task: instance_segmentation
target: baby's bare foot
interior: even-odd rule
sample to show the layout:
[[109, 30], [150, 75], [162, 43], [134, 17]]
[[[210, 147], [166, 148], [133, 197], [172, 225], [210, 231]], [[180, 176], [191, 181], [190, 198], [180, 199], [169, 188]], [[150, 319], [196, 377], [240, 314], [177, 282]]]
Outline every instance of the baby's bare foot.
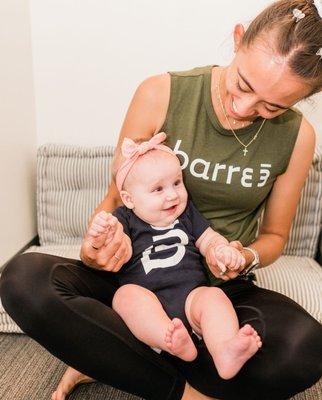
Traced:
[[213, 357], [219, 375], [224, 379], [230, 379], [235, 376], [246, 362], [249, 359], [255, 354], [262, 345], [261, 339], [255, 330], [248, 324], [245, 324], [233, 338], [219, 345], [216, 349], [216, 353]]
[[197, 351], [195, 346], [186, 328], [180, 319], [174, 318], [169, 325], [165, 338], [165, 342], [169, 352], [174, 355], [186, 361], [191, 361], [195, 359], [197, 355]]
[[51, 400], [65, 400], [67, 395], [72, 392], [72, 391], [77, 385], [85, 383], [90, 383], [95, 381], [91, 378], [72, 368], [68, 367], [60, 381], [55, 392], [54, 391], [52, 395]]

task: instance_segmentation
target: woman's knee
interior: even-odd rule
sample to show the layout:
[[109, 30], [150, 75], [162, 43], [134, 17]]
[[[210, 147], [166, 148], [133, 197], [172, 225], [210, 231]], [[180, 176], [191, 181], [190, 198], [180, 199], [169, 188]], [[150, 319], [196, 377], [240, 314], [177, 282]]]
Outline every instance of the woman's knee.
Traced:
[[[252, 379], [262, 385], [262, 387], [267, 387], [267, 391], [272, 390], [277, 390], [271, 394], [271, 398], [283, 398], [290, 397], [295, 394], [308, 388], [318, 381], [322, 373], [322, 362], [321, 358], [322, 350], [322, 326], [305, 311], [300, 307], [290, 302], [290, 304], [286, 305], [281, 304], [280, 311], [281, 317], [274, 322], [270, 317], [266, 322], [266, 331], [267, 335], [263, 347], [263, 351], [258, 352], [257, 361], [252, 364], [252, 360], [248, 363], [255, 368], [250, 368], [253, 374]], [[287, 309], [292, 309], [292, 313]]]
[[5, 309], [11, 317], [15, 320], [22, 330], [26, 330], [28, 326], [41, 319], [41, 317], [47, 314], [50, 307], [50, 303], [52, 303], [56, 292], [57, 297], [59, 292], [52, 290], [51, 279], [51, 275], [52, 267], [62, 259], [54, 256], [38, 253], [26, 253], [16, 257], [9, 262], [2, 274], [0, 284], [0, 294], [2, 303]]
[[43, 256], [38, 253], [27, 253], [15, 257], [8, 263], [2, 274], [0, 284], [0, 295], [5, 308], [9, 307], [18, 303], [26, 294], [30, 294], [31, 289], [30, 284], [36, 281], [34, 277], [37, 272], [37, 264], [39, 264], [39, 258]]
[[321, 357], [322, 351], [322, 327], [316, 320], [303, 310], [303, 313], [298, 313], [293, 324], [293, 332], [288, 331], [288, 335], [284, 335], [286, 345], [284, 359], [282, 355], [282, 361], [286, 361], [288, 366], [287, 368], [293, 376], [296, 381], [301, 382], [307, 387], [311, 386], [315, 382], [322, 376], [322, 361]]

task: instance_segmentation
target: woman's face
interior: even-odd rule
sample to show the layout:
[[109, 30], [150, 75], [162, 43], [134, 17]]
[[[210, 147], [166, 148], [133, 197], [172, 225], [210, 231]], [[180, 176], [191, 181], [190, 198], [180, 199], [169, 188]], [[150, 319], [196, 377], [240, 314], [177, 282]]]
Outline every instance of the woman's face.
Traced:
[[[236, 120], [252, 120], [259, 116], [268, 119], [273, 118], [285, 112], [285, 111], [310, 93], [311, 89], [303, 80], [292, 73], [287, 65], [287, 59], [276, 55], [268, 43], [262, 40], [258, 40], [248, 48], [240, 47], [239, 48], [234, 59], [225, 72], [222, 77], [222, 84], [225, 89], [224, 105], [228, 115]], [[238, 46], [238, 36], [237, 38], [237, 48]]]

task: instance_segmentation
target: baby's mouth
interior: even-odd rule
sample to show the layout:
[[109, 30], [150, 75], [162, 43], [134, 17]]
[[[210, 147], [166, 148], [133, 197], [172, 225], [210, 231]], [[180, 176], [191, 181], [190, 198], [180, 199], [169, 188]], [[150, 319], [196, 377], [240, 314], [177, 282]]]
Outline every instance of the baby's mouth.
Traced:
[[178, 205], [173, 205], [173, 206], [166, 208], [165, 211], [170, 211], [171, 212], [176, 210], [177, 206]]

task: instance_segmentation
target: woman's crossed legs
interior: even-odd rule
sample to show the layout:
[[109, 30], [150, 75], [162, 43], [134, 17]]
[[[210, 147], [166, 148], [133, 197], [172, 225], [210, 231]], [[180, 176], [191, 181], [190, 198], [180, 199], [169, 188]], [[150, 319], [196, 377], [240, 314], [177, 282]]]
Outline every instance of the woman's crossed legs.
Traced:
[[259, 288], [249, 282], [234, 280], [220, 286], [229, 296], [237, 312], [240, 325], [251, 323], [263, 340], [263, 348], [254, 355], [234, 378], [227, 380], [221, 379], [216, 372], [212, 358], [202, 341], [196, 342], [198, 354], [194, 361], [186, 362], [167, 353], [162, 357], [140, 342], [134, 337], [119, 316], [110, 307], [117, 288], [113, 274], [90, 269], [78, 261], [43, 254], [31, 253], [14, 258], [1, 275], [0, 292], [4, 307], [23, 330], [61, 360], [97, 380], [150, 400], [178, 400], [184, 398], [186, 378], [194, 388], [208, 396], [229, 400], [285, 399], [315, 383], [321, 375], [322, 331], [321, 325], [292, 300], [275, 292]]

